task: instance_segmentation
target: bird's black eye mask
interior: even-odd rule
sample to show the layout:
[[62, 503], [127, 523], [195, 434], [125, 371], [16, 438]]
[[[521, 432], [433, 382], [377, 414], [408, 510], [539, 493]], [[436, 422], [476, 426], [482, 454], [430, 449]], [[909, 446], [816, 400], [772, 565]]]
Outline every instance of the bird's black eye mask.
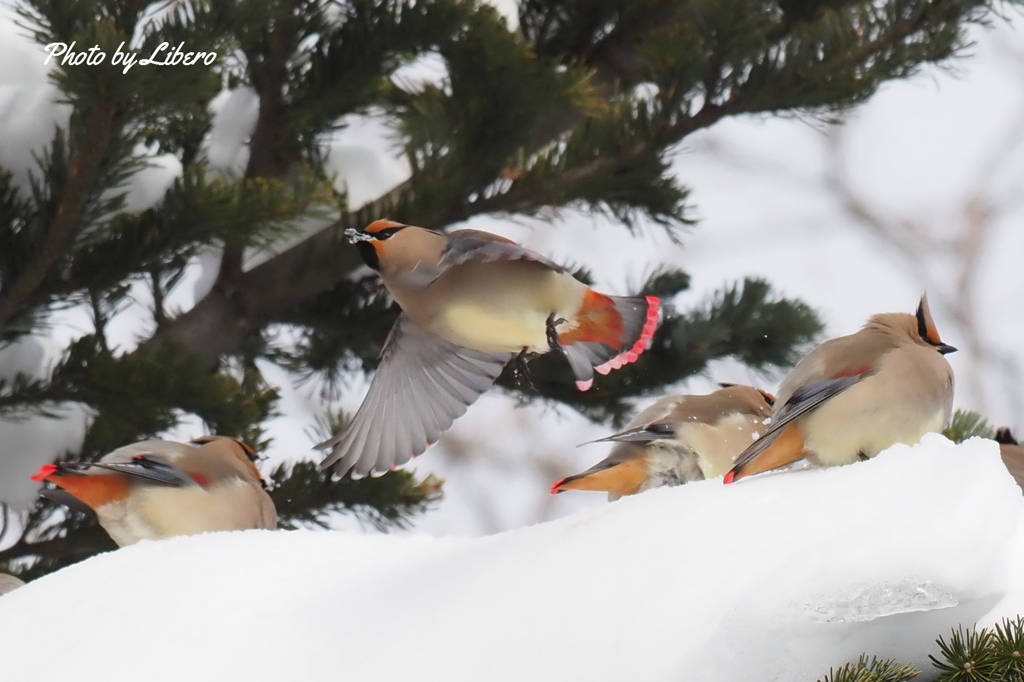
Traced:
[[380, 264], [379, 257], [374, 246], [368, 241], [362, 241], [354, 243], [363, 261], [367, 266], [376, 271], [380, 271]]
[[916, 316], [918, 328], [918, 333], [921, 338], [929, 343], [935, 344], [929, 336], [928, 328], [924, 312], [923, 306], [919, 306], [916, 312]]
[[406, 227], [405, 225], [401, 226], [391, 227], [375, 231], [370, 235], [375, 239], [381, 241], [387, 240]]
[[916, 314], [918, 329], [918, 333], [921, 339], [936, 348], [939, 353], [944, 355], [957, 351], [957, 348], [933, 338], [928, 326], [923, 305], [919, 305]]

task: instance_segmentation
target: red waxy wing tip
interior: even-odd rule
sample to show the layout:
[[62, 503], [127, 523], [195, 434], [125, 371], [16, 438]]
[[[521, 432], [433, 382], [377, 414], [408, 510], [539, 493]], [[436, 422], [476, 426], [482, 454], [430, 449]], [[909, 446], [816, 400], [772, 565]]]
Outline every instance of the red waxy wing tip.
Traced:
[[869, 366], [864, 366], [862, 367], [854, 368], [837, 373], [831, 378], [836, 379], [843, 377], [852, 377], [861, 375], [870, 370], [872, 368]]
[[736, 474], [735, 475], [735, 470], [730, 470], [725, 476], [723, 480], [723, 484], [729, 484], [734, 482]]
[[57, 470], [57, 466], [53, 464], [45, 464], [31, 478], [32, 481], [39, 482], [43, 482], [47, 480], [50, 475], [54, 474]]
[[564, 478], [556, 481], [552, 486], [550, 490], [550, 494], [557, 494], [561, 492], [558, 488], [566, 479]]

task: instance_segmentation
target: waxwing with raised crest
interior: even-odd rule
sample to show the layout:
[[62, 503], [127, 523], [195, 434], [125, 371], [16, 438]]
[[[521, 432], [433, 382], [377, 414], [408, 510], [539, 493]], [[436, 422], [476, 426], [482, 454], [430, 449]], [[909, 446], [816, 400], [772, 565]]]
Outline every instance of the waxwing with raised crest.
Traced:
[[503, 237], [472, 229], [457, 230], [448, 234], [380, 219], [362, 230], [347, 232], [367, 265], [377, 271], [402, 312], [384, 344], [380, 364], [361, 406], [346, 430], [316, 447], [331, 451], [320, 465], [338, 478], [351, 471], [353, 476], [384, 473], [423, 452], [497, 379], [507, 362], [555, 350], [565, 355], [582, 391], [591, 387], [594, 373], [605, 374], [637, 359], [650, 342], [660, 319], [660, 301], [653, 296], [615, 297], [593, 291], [555, 263]]
[[32, 479], [54, 483], [72, 504], [83, 504], [95, 513], [100, 524], [120, 547], [145, 539], [156, 539], [214, 531], [276, 528], [276, 507], [263, 486], [263, 481], [255, 465], [256, 454], [248, 445], [236, 439], [222, 436], [205, 436], [186, 443], [161, 440], [141, 441], [112, 451], [94, 463], [61, 463], [44, 465]]
[[872, 457], [896, 443], [916, 444], [926, 432], [941, 431], [950, 421], [954, 388], [953, 370], [944, 356], [957, 349], [942, 342], [935, 327], [926, 297], [922, 298], [915, 314], [897, 313], [875, 314], [858, 333], [825, 341], [802, 359], [784, 379], [779, 389], [770, 429], [739, 456], [735, 465], [724, 479], [726, 483], [803, 459], [825, 466], [841, 465]]

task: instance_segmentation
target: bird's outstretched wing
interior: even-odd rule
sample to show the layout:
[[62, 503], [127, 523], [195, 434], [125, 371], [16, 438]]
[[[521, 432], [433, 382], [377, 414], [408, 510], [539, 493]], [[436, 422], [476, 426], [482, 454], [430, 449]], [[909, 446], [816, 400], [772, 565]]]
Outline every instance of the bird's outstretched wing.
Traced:
[[468, 262], [479, 262], [521, 260], [533, 261], [559, 272], [565, 272], [564, 268], [541, 255], [503, 237], [485, 232], [469, 229], [462, 229], [450, 233], [448, 243], [442, 253], [439, 265], [439, 273], [453, 266]]
[[315, 447], [331, 452], [320, 464], [321, 470], [331, 470], [335, 481], [351, 470], [355, 478], [371, 473], [382, 474], [420, 454], [442, 434], [484, 392], [494, 383], [513, 354], [483, 352], [459, 346], [420, 329], [403, 314], [399, 317], [384, 346], [379, 367], [373, 378], [367, 395], [348, 427], [339, 434]]

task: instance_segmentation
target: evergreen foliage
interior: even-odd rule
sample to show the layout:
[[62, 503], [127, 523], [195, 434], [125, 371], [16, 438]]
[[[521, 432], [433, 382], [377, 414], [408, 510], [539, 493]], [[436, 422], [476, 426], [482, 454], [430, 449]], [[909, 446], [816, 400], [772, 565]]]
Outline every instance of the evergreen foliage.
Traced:
[[[675, 237], [693, 220], [686, 189], [668, 172], [670, 154], [686, 136], [730, 116], [749, 114], [830, 116], [869, 97], [882, 83], [958, 54], [968, 26], [989, 20], [989, 0], [859, 0], [815, 2], [752, 0], [523, 0], [515, 31], [490, 6], [473, 0], [199, 0], [154, 6], [144, 1], [24, 0], [19, 4], [23, 29], [39, 43], [98, 44], [109, 56], [102, 65], [58, 65], [52, 75], [70, 114], [39, 154], [27, 182], [0, 167], [0, 343], [45, 331], [55, 311], [77, 306], [90, 311], [94, 328], [71, 345], [47, 381], [18, 376], [0, 383], [0, 419], [51, 413], [63, 401], [81, 402], [95, 413], [82, 449], [66, 457], [88, 461], [126, 442], [159, 434], [193, 414], [214, 431], [262, 444], [262, 424], [275, 410], [276, 394], [260, 374], [255, 360], [277, 361], [299, 377], [322, 376], [338, 391], [345, 371], [370, 371], [395, 314], [376, 280], [352, 278], [359, 257], [341, 235], [381, 217], [441, 229], [475, 216], [547, 216], [565, 209], [604, 214], [633, 230], [652, 223]], [[547, 357], [533, 368], [537, 397], [564, 402], [597, 419], [621, 419], [626, 399], [699, 373], [714, 359], [730, 356], [763, 370], [786, 368], [821, 328], [806, 305], [778, 296], [764, 281], [728, 285], [702, 305], [670, 314], [648, 351], [631, 371], [614, 373], [588, 394], [575, 393], [563, 362]], [[300, 462], [271, 474], [283, 524], [323, 524], [328, 510], [347, 509], [380, 526], [404, 523], [438, 497], [440, 484], [399, 473], [331, 488], [318, 483], [311, 462]], [[352, 207], [324, 168], [331, 135], [359, 113], [386, 120], [412, 170], [410, 178], [367, 205]], [[0, 568], [34, 576], [110, 547], [90, 520], [41, 500], [25, 518], [22, 536], [0, 554]], [[260, 98], [245, 169], [237, 175], [214, 171], [205, 155], [213, 120], [208, 103], [223, 88], [250, 87]], [[183, 166], [181, 175], [157, 204], [139, 212], [127, 211], [125, 182], [167, 153]], [[167, 309], [166, 300], [198, 253], [214, 246], [223, 250], [213, 290], [188, 310]], [[145, 58], [162, 42], [219, 53], [212, 65], [122, 68], [109, 57], [121, 43]], [[107, 327], [133, 297], [152, 299], [151, 318], [136, 349], [111, 347]], [[438, 82], [408, 83], [399, 69], [424, 57], [441, 61], [446, 72]], [[685, 272], [673, 270], [653, 274], [642, 288], [670, 298], [689, 286]], [[245, 254], [292, 233], [299, 241], [246, 270]], [[502, 378], [504, 390], [521, 391], [509, 376]]]
[[1019, 682], [1024, 680], [1024, 618], [1019, 616], [1014, 619], [1004, 619], [991, 630], [986, 628], [973, 630], [960, 627], [951, 632], [948, 640], [942, 637], [937, 638], [938, 656], [929, 655], [934, 671], [923, 672], [891, 660], [868, 659], [863, 654], [857, 663], [847, 663], [818, 681], [821, 682], [905, 682], [910, 679], [919, 682]]
[[990, 439], [995, 438], [996, 430], [983, 416], [976, 412], [957, 409], [954, 413], [950, 424], [943, 432], [944, 436], [956, 443], [960, 443], [972, 437], [978, 437]]
[[880, 659], [873, 657], [869, 660], [866, 655], [862, 655], [856, 663], [848, 663], [835, 670], [831, 670], [826, 677], [819, 679], [819, 682], [905, 682], [917, 677], [919, 671], [911, 666], [905, 665], [890, 659]]

